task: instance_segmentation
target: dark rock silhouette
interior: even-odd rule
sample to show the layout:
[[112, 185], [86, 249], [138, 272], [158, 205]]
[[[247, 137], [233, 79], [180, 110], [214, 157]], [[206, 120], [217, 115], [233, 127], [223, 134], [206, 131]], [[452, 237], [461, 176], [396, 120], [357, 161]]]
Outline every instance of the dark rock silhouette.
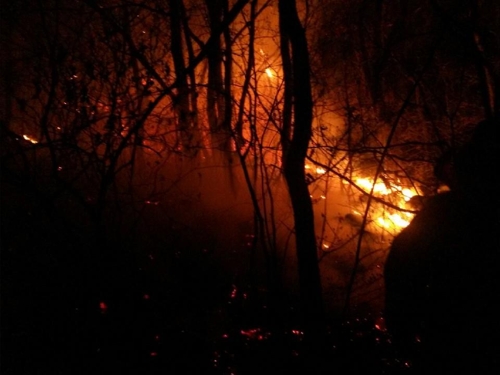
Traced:
[[385, 317], [388, 329], [401, 356], [411, 361], [414, 373], [451, 373], [458, 370], [481, 374], [500, 373], [500, 276], [499, 173], [499, 123], [494, 121], [483, 121], [476, 128], [472, 138], [453, 158], [453, 163], [436, 171], [446, 173], [446, 182], [451, 186], [451, 191], [429, 198], [409, 226], [400, 233], [394, 240], [385, 265], [386, 302]]

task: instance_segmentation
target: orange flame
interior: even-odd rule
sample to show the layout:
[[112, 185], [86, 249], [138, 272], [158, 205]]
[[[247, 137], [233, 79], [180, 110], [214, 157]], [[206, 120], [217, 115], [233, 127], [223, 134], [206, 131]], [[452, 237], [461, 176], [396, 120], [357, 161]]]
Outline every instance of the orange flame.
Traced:
[[28, 135], [24, 134], [23, 137], [26, 140], [32, 143], [33, 144], [37, 144], [38, 142], [39, 141], [34, 138]]
[[[393, 182], [374, 182], [374, 180], [369, 178], [356, 178], [354, 182], [369, 194], [373, 190], [374, 196], [390, 196], [392, 203], [399, 207], [404, 207], [406, 203], [413, 197], [419, 194], [416, 189], [403, 187]], [[383, 207], [376, 207], [373, 217], [374, 217], [374, 223], [383, 229], [387, 230], [395, 234], [410, 224], [413, 214], [408, 212], [394, 213]]]

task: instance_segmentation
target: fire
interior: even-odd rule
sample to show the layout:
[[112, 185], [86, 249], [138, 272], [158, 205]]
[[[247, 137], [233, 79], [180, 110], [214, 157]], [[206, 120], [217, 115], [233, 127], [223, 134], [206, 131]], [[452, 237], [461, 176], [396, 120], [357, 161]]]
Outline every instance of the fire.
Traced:
[[[417, 191], [414, 187], [409, 188], [401, 185], [401, 181], [390, 179], [380, 180], [376, 182], [371, 178], [367, 177], [355, 177], [353, 180], [355, 184], [367, 193], [382, 199], [399, 208], [405, 208], [410, 199], [418, 195]], [[402, 229], [408, 226], [414, 214], [410, 212], [400, 211], [392, 207], [385, 206], [383, 203], [373, 202], [370, 208], [370, 217], [368, 222], [374, 224], [379, 228], [395, 235]], [[317, 177], [326, 175], [328, 171], [324, 168], [305, 163], [305, 169], [308, 173], [316, 175]], [[362, 221], [363, 214], [359, 212], [364, 210], [357, 210], [353, 209], [351, 215], [356, 218], [356, 221]], [[324, 243], [323, 246], [326, 250], [330, 245]], [[326, 199], [326, 195], [320, 195], [320, 199]], [[344, 181], [345, 185], [350, 182]]]
[[316, 169], [316, 173], [321, 175], [326, 173], [326, 170], [323, 168], [319, 167], [317, 168]]
[[[376, 182], [372, 179], [368, 178], [354, 178], [355, 183], [365, 191], [370, 194], [373, 188], [373, 195], [376, 196], [383, 197], [391, 201], [391, 203], [399, 207], [404, 207], [405, 205], [410, 199], [418, 194], [415, 188], [407, 188], [400, 185], [393, 181]], [[374, 210], [372, 217], [376, 225], [395, 234], [402, 229], [408, 226], [413, 216], [413, 214], [409, 212], [391, 212], [388, 208], [378, 205]]]
[[404, 202], [408, 202], [414, 196], [419, 195], [415, 188], [405, 188], [391, 181], [389, 182], [380, 182], [374, 183], [373, 179], [367, 178], [355, 178], [355, 183], [362, 188], [369, 194], [373, 188], [374, 195], [381, 195], [386, 196], [392, 194], [398, 194]]
[[410, 221], [404, 219], [398, 214], [391, 214], [386, 217], [382, 216], [379, 216], [376, 221], [379, 225], [387, 229], [390, 229], [394, 227], [398, 227], [403, 228], [409, 225]]
[[28, 135], [24, 134], [23, 137], [26, 140], [32, 143], [33, 144], [37, 144], [38, 142], [39, 141], [34, 138]]
[[315, 172], [316, 174], [321, 175], [325, 174], [327, 171], [327, 170], [321, 167], [312, 167], [311, 165], [307, 164], [305, 166], [306, 171], [307, 170], [311, 170]]
[[269, 67], [265, 69], [265, 71], [266, 75], [270, 78], [274, 78], [275, 76], [275, 72]]

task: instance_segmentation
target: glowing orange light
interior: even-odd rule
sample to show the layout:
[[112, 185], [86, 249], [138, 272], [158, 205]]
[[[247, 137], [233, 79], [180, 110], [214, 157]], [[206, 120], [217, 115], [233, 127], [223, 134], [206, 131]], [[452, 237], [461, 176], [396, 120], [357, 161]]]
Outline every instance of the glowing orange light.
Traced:
[[416, 195], [416, 193], [409, 189], [405, 188], [401, 190], [402, 195], [404, 196], [404, 200], [407, 201], [409, 201], [412, 197]]
[[372, 180], [368, 178], [359, 178], [355, 180], [356, 184], [363, 188], [365, 191], [369, 193], [373, 187], [373, 192], [376, 193], [383, 195], [387, 195], [391, 193], [391, 190], [387, 188], [387, 186], [382, 182], [374, 184], [373, 180]]
[[36, 139], [25, 134], [24, 133], [23, 138], [26, 140], [32, 143], [32, 144], [36, 144], [38, 143], [38, 139], [37, 141]]
[[323, 168], [320, 167], [316, 168], [316, 173], [319, 174], [325, 174], [326, 172], [327, 171]]
[[307, 164], [303, 167], [307, 170], [311, 170], [312, 168], [316, 174], [321, 175], [326, 173], [327, 171], [327, 170], [321, 167], [317, 167], [313, 169], [313, 168], [311, 165]]
[[[412, 188], [405, 188], [391, 181], [387, 182], [379, 182], [375, 183], [373, 179], [367, 178], [356, 178], [354, 182], [367, 193], [371, 193], [373, 188], [373, 196], [390, 196], [392, 203], [400, 207], [404, 207], [406, 202], [418, 194], [416, 190]], [[401, 213], [392, 213], [381, 207], [377, 207], [373, 215], [376, 224], [383, 229], [388, 230], [394, 233], [408, 226], [413, 216], [413, 214], [407, 212]]]
[[266, 75], [270, 78], [274, 78], [276, 74], [275, 73], [272, 69], [268, 67], [268, 68], [265, 69], [265, 71]]

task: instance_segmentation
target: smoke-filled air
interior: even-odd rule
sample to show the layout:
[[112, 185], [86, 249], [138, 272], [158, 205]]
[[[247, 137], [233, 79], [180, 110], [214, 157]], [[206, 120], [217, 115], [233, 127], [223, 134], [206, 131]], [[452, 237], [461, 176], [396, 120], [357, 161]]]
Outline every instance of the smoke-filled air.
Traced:
[[[7, 374], [96, 374], [100, 373], [171, 374], [417, 374], [440, 368], [445, 374], [472, 351], [456, 347], [448, 362], [429, 354], [438, 344], [431, 306], [439, 306], [440, 320], [455, 322], [450, 316], [459, 310], [464, 320], [487, 320], [480, 307], [500, 297], [494, 268], [498, 263], [498, 240], [488, 237], [498, 229], [498, 162], [494, 162], [498, 141], [500, 98], [500, 3], [484, 1], [248, 0], [23, 0], [1, 3], [0, 155], [1, 159], [1, 372]], [[454, 300], [455, 278], [464, 263], [471, 281], [475, 310], [461, 310], [459, 302], [444, 306], [434, 301]], [[499, 319], [463, 334], [465, 341], [489, 342], [477, 353], [493, 353], [499, 345], [476, 332], [494, 331]], [[500, 365], [494, 354], [471, 356], [485, 375]], [[406, 311], [415, 311], [415, 331], [398, 323]], [[467, 261], [430, 255], [441, 251], [465, 257]], [[484, 232], [479, 242], [463, 240]], [[472, 216], [475, 224], [464, 224]]]

